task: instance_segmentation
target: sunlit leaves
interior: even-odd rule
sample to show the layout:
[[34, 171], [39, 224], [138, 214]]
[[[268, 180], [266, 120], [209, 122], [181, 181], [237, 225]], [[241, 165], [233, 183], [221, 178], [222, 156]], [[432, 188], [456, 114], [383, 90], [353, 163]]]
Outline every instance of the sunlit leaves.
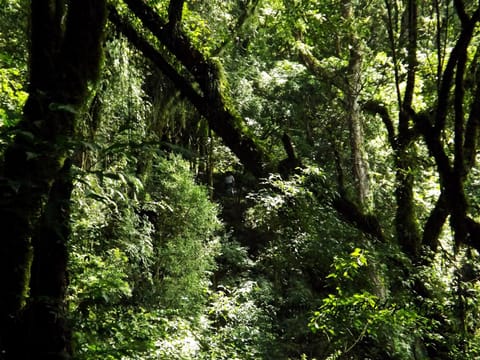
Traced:
[[126, 255], [118, 248], [114, 248], [106, 252], [105, 258], [91, 254], [88, 255], [76, 253], [72, 253], [71, 265], [72, 269], [78, 275], [73, 278], [71, 286], [72, 304], [77, 304], [78, 307], [82, 307], [84, 302], [95, 304], [115, 304], [123, 298], [128, 298], [131, 294], [131, 288], [127, 280], [127, 275], [123, 270], [126, 266], [128, 259]]
[[408, 345], [410, 332], [429, 324], [428, 320], [421, 315], [409, 304], [390, 303], [369, 289], [362, 288], [363, 279], [368, 273], [368, 252], [356, 247], [348, 256], [337, 256], [334, 260], [331, 273], [327, 277], [335, 287], [335, 292], [324, 297], [318, 310], [313, 313], [308, 325], [311, 331], [325, 336], [331, 347], [331, 353], [339, 352], [345, 354], [361, 346], [364, 339], [381, 343], [385, 352], [396, 356], [400, 359], [409, 359], [411, 355]]
[[[85, 177], [74, 192], [75, 203], [71, 266], [72, 272], [71, 305], [77, 315], [74, 319], [78, 327], [74, 335], [79, 346], [78, 355], [83, 359], [95, 358], [99, 353], [122, 354], [144, 359], [155, 358], [181, 359], [196, 356], [198, 349], [197, 338], [204, 329], [194, 328], [194, 324], [203, 312], [208, 294], [209, 278], [214, 267], [213, 259], [218, 253], [218, 239], [215, 232], [221, 227], [216, 217], [216, 207], [209, 202], [205, 189], [195, 184], [187, 163], [179, 158], [166, 159], [154, 156], [153, 171], [146, 184], [128, 173], [128, 163], [119, 168], [120, 161], [115, 162], [116, 172], [108, 171], [96, 172]], [[133, 191], [146, 192], [145, 201], [132, 197]], [[116, 306], [122, 302], [137, 304], [137, 308], [130, 309], [126, 306]], [[114, 319], [119, 322], [112, 325]]]
[[274, 349], [268, 351], [268, 346], [274, 335], [272, 331], [272, 319], [274, 315], [267, 307], [259, 305], [265, 300], [263, 293], [266, 289], [261, 288], [266, 285], [255, 281], [244, 281], [232, 288], [227, 286], [219, 286], [218, 290], [212, 293], [209, 301], [210, 305], [208, 315], [212, 322], [212, 327], [214, 331], [210, 334], [208, 355], [203, 355], [200, 359], [243, 359], [247, 358], [258, 359], [273, 355]]
[[24, 89], [22, 75], [19, 69], [15, 68], [0, 68], [0, 126], [10, 126], [17, 123], [20, 119], [22, 113], [22, 109], [28, 96]]

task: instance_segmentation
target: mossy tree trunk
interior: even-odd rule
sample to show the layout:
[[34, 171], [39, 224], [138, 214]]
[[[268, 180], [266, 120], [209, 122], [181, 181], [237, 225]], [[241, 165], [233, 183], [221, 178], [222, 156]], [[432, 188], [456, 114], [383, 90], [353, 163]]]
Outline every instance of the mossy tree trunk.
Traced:
[[34, 250], [34, 255], [31, 267], [30, 286], [30, 294], [25, 308], [22, 315], [22, 326], [20, 335], [25, 341], [22, 350], [22, 359], [36, 359], [38, 354], [47, 355], [53, 359], [67, 359], [70, 355], [71, 349], [70, 342], [71, 338], [70, 331], [66, 321], [66, 311], [65, 296], [68, 282], [67, 275], [67, 263], [68, 259], [67, 242], [70, 232], [69, 216], [70, 212], [70, 197], [73, 185], [70, 176], [70, 161], [66, 160], [57, 178], [52, 185], [47, 202], [32, 239], [32, 246]]
[[[371, 206], [370, 201], [370, 191], [368, 171], [368, 163], [366, 158], [363, 120], [359, 103], [360, 93], [362, 89], [362, 51], [360, 41], [353, 26], [349, 25], [351, 27], [347, 36], [349, 51], [348, 65], [346, 71], [346, 81], [344, 95], [346, 116], [349, 129], [349, 134], [353, 179], [356, 196], [356, 200], [362, 210], [368, 211]], [[347, 24], [354, 24], [354, 9], [351, 1], [343, 1], [343, 15]]]
[[66, 269], [67, 255], [65, 248], [68, 231], [68, 207], [71, 185], [68, 175], [68, 157], [77, 117], [88, 96], [88, 84], [98, 76], [101, 50], [101, 39], [105, 22], [105, 0], [37, 0], [31, 2], [30, 41], [30, 74], [29, 97], [24, 109], [24, 115], [14, 139], [5, 153], [0, 181], [0, 223], [3, 229], [0, 245], [0, 277], [2, 285], [2, 295], [0, 299], [0, 353], [3, 359], [56, 359], [68, 357], [68, 334], [64, 334], [65, 330], [62, 313], [66, 284]]

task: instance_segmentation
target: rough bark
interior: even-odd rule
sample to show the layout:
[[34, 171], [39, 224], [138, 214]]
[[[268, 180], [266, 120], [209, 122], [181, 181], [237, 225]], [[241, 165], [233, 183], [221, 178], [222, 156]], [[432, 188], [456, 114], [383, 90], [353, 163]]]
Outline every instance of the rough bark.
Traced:
[[[0, 246], [0, 279], [2, 283], [2, 295], [0, 299], [0, 353], [5, 359], [56, 358], [61, 355], [37, 353], [31, 356], [19, 356], [26, 339], [21, 320], [30, 287], [32, 259], [57, 267], [56, 261], [66, 262], [65, 254], [61, 253], [57, 259], [41, 259], [47, 253], [40, 251], [36, 252], [32, 239], [35, 234], [39, 235], [37, 241], [50, 243], [51, 239], [41, 238], [52, 234], [48, 231], [39, 231], [41, 220], [45, 215], [46, 205], [51, 206], [52, 186], [55, 180], [60, 179], [67, 154], [68, 141], [72, 138], [75, 127], [76, 115], [86, 99], [89, 81], [95, 79], [98, 74], [101, 49], [100, 39], [103, 31], [105, 14], [105, 2], [101, 0], [35, 0], [31, 4], [30, 82], [28, 99], [24, 109], [24, 117], [18, 128], [16, 137], [5, 153], [3, 171], [0, 178], [0, 224], [3, 228]], [[56, 334], [45, 332], [46, 341], [55, 342]], [[59, 267], [57, 276], [64, 277], [64, 266]], [[42, 318], [35, 318], [36, 326], [41, 327]]]
[[[366, 209], [370, 207], [369, 201], [370, 195], [368, 172], [368, 165], [365, 154], [363, 123], [362, 124], [361, 108], [359, 104], [359, 100], [362, 83], [361, 68], [362, 58], [360, 42], [353, 27], [348, 35], [348, 43], [350, 48], [349, 59], [346, 75], [346, 84], [344, 94], [346, 116], [349, 129], [349, 134], [353, 180], [356, 193], [356, 199], [361, 208]], [[343, 15], [346, 22], [349, 23], [353, 22], [353, 7], [351, 1], [344, 1]]]
[[359, 94], [361, 86], [361, 56], [358, 44], [353, 44], [350, 53], [350, 57], [347, 76], [348, 82], [347, 89], [345, 96], [347, 119], [349, 131], [353, 174], [357, 197], [360, 206], [365, 209], [369, 209], [369, 201], [370, 195], [368, 173], [368, 164], [365, 158], [363, 125], [359, 103]]
[[67, 264], [68, 258], [67, 243], [70, 233], [70, 197], [73, 186], [70, 176], [70, 161], [66, 161], [64, 166], [50, 191], [48, 201], [32, 240], [34, 255], [31, 270], [30, 295], [22, 319], [22, 333], [19, 335], [25, 338], [22, 359], [36, 359], [40, 356], [46, 356], [50, 359], [68, 359], [71, 354], [71, 332], [66, 320], [66, 311], [65, 296], [68, 283], [67, 272]]

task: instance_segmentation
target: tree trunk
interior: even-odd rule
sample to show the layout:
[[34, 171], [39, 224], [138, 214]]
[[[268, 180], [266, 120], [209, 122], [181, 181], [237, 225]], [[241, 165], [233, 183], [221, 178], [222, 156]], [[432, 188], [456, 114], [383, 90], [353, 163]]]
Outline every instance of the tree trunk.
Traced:
[[[87, 88], [90, 80], [94, 80], [98, 74], [101, 49], [101, 38], [105, 22], [105, 0], [37, 0], [31, 2], [31, 33], [29, 97], [24, 109], [24, 117], [18, 128], [17, 135], [5, 153], [3, 171], [0, 178], [0, 224], [3, 230], [0, 245], [0, 280], [2, 284], [2, 295], [0, 299], [0, 352], [2, 359], [59, 358], [64, 355], [50, 353], [50, 349], [55, 348], [57, 330], [50, 331], [51, 319], [40, 317], [32, 318], [37, 328], [44, 329], [43, 339], [45, 352], [37, 352], [31, 356], [20, 355], [26, 343], [26, 332], [21, 321], [31, 285], [29, 280], [55, 274], [55, 279], [42, 279], [32, 286], [32, 296], [43, 294], [54, 298], [45, 300], [56, 304], [56, 314], [61, 314], [57, 300], [61, 297], [63, 304], [64, 282], [56, 279], [65, 279], [66, 252], [62, 250], [67, 240], [57, 234], [65, 232], [56, 227], [65, 215], [61, 208], [69, 198], [68, 186], [62, 178], [66, 175], [62, 171], [68, 152], [68, 142], [72, 140], [77, 114], [86, 101], [88, 94]], [[32, 274], [32, 261], [35, 257], [36, 270], [43, 269], [41, 274]], [[52, 214], [63, 214], [60, 218], [50, 222]], [[44, 258], [53, 254], [55, 258]], [[61, 287], [56, 289], [43, 287]], [[59, 182], [52, 188], [55, 181]]]
[[396, 185], [395, 196], [396, 194], [397, 207], [395, 223], [398, 241], [403, 250], [407, 253], [415, 263], [420, 255], [421, 243], [421, 237], [415, 207], [413, 191], [414, 177], [412, 172], [415, 150], [412, 142], [413, 132], [409, 124], [410, 116], [408, 109], [411, 109], [414, 95], [417, 64], [417, 4], [416, 0], [409, 0], [407, 9], [408, 17], [407, 30], [408, 34], [407, 55], [407, 63], [406, 85], [403, 100], [399, 105], [399, 117], [397, 141], [395, 145]]
[[67, 161], [51, 189], [49, 198], [36, 232], [32, 239], [34, 254], [31, 270], [30, 295], [23, 316], [23, 333], [19, 335], [24, 337], [27, 343], [24, 347], [23, 359], [36, 359], [38, 355], [48, 354], [49, 358], [67, 359], [71, 353], [71, 348], [70, 344], [71, 336], [66, 320], [66, 309], [65, 298], [68, 281], [67, 276], [67, 264], [68, 260], [67, 243], [70, 233], [69, 217], [70, 213], [70, 198], [73, 185], [70, 176], [70, 161]]
[[348, 70], [348, 81], [347, 90], [345, 94], [346, 108], [351, 150], [352, 166], [354, 180], [359, 206], [363, 209], [369, 209], [370, 195], [368, 173], [368, 164], [365, 158], [363, 125], [358, 100], [359, 96], [361, 76], [361, 59], [360, 50], [357, 45], [352, 45]]
[[[356, 199], [360, 207], [365, 210], [369, 209], [370, 195], [368, 173], [368, 164], [365, 158], [364, 139], [363, 127], [361, 113], [361, 109], [359, 105], [359, 96], [361, 89], [361, 67], [362, 59], [360, 42], [353, 28], [350, 31], [348, 42], [350, 48], [349, 63], [347, 69], [346, 79], [345, 98], [347, 121], [349, 129], [349, 137], [350, 141], [353, 179], [356, 192]], [[347, 23], [353, 22], [353, 8], [350, 1], [344, 1], [344, 18]]]

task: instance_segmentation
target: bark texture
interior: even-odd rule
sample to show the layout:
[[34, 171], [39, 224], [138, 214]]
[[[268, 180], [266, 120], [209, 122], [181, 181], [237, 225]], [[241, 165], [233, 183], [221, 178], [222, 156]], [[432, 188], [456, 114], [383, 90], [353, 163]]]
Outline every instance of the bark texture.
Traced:
[[[105, 0], [37, 0], [31, 2], [30, 82], [28, 99], [24, 109], [24, 117], [18, 128], [17, 135], [5, 153], [0, 181], [0, 225], [4, 228], [0, 245], [0, 280], [2, 284], [2, 295], [0, 299], [0, 353], [3, 359], [62, 359], [68, 357], [68, 341], [57, 337], [64, 328], [61, 322], [66, 280], [66, 267], [67, 255], [65, 250], [68, 222], [68, 212], [66, 206], [70, 198], [69, 181], [65, 178], [68, 168], [65, 164], [69, 143], [72, 139], [77, 115], [87, 98], [89, 82], [97, 78], [101, 51], [101, 39], [105, 22]], [[42, 336], [29, 342], [28, 336]], [[28, 348], [34, 343], [37, 348]]]
[[[359, 102], [360, 93], [362, 86], [362, 77], [361, 72], [362, 58], [360, 41], [353, 27], [348, 35], [348, 43], [350, 47], [349, 60], [346, 75], [346, 82], [344, 95], [346, 107], [346, 116], [349, 129], [349, 134], [351, 154], [351, 166], [353, 175], [353, 179], [356, 195], [356, 199], [360, 207], [365, 210], [370, 207], [370, 194], [368, 172], [368, 164], [365, 153], [364, 136], [361, 109]], [[354, 16], [352, 3], [349, 1], [344, 1], [343, 6], [344, 6], [343, 13], [344, 18], [347, 23], [353, 23]]]

